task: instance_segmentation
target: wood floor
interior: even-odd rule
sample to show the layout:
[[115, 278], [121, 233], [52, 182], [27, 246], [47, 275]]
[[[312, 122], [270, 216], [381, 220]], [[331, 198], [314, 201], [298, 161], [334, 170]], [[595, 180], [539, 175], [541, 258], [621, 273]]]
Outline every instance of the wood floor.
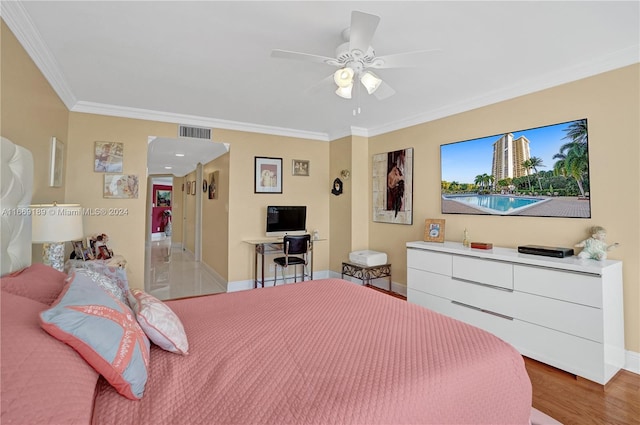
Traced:
[[622, 369], [605, 387], [581, 378], [576, 378], [572, 375], [552, 367], [530, 359], [525, 358], [525, 364], [531, 380], [533, 389], [533, 406], [539, 410], [566, 425], [586, 425], [590, 424], [607, 425], [629, 425], [640, 424], [640, 376]]

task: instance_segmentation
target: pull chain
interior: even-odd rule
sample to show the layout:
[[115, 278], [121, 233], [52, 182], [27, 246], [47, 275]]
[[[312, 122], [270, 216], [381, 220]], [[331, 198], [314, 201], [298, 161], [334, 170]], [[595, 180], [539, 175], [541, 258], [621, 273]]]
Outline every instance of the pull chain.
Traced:
[[356, 95], [357, 107], [353, 109], [353, 116], [356, 116], [360, 114], [361, 113], [360, 100], [360, 85], [356, 83]]

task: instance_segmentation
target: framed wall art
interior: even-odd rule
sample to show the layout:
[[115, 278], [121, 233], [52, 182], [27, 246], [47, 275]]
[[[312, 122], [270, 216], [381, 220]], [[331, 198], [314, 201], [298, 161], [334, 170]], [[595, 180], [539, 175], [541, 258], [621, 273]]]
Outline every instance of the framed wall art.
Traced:
[[95, 141], [94, 158], [94, 171], [97, 172], [122, 173], [123, 169], [123, 143], [119, 142], [113, 142]]
[[131, 199], [138, 198], [138, 191], [139, 183], [137, 175], [109, 174], [104, 174], [103, 198], [124, 199]]
[[51, 142], [50, 165], [50, 178], [49, 187], [60, 187], [62, 186], [64, 171], [64, 164], [65, 146], [63, 142], [56, 137], [52, 137]]
[[282, 158], [255, 157], [254, 172], [254, 193], [282, 193]]
[[197, 193], [197, 189], [196, 182], [195, 180], [191, 182], [191, 194], [194, 195]]
[[156, 207], [170, 207], [171, 205], [171, 197], [172, 191], [170, 190], [164, 190], [158, 189], [160, 190], [156, 190]]
[[406, 149], [374, 155], [372, 164], [373, 184], [373, 221], [377, 222], [412, 225], [413, 163], [413, 148]]
[[215, 171], [209, 174], [209, 184], [208, 199], [218, 199], [218, 194], [219, 190], [218, 186], [219, 176], [219, 171]]
[[429, 242], [444, 242], [445, 232], [445, 219], [425, 219], [425, 230], [424, 241]]
[[301, 160], [293, 159], [292, 162], [292, 175], [297, 176], [310, 176], [309, 171], [310, 161], [306, 160]]

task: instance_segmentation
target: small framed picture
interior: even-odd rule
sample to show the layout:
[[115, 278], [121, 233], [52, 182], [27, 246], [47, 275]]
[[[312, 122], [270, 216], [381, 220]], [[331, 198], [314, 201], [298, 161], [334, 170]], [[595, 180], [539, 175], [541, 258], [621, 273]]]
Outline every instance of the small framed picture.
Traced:
[[103, 198], [128, 199], [133, 199], [138, 198], [138, 190], [139, 184], [137, 175], [108, 174], [104, 174]]
[[310, 176], [309, 171], [310, 161], [306, 160], [301, 160], [293, 159], [292, 162], [292, 175], [297, 176]]
[[94, 160], [94, 171], [99, 172], [122, 173], [123, 169], [123, 142], [111, 142], [95, 141]]
[[64, 143], [57, 138], [52, 136], [51, 143], [50, 168], [50, 178], [49, 187], [61, 187], [62, 185], [64, 166], [64, 157], [65, 147]]
[[170, 207], [171, 205], [171, 197], [172, 191], [170, 190], [163, 190], [159, 189], [157, 190], [156, 191], [156, 207]]
[[192, 182], [188, 181], [186, 183], [186, 194], [189, 195], [191, 191], [191, 183]]
[[74, 249], [76, 259], [85, 261], [95, 259], [89, 248], [84, 245], [84, 241], [80, 240], [78, 241], [74, 241], [72, 242]]
[[197, 189], [196, 182], [194, 179], [191, 184], [191, 194], [194, 195], [197, 193]]
[[99, 246], [98, 250], [99, 250], [98, 258], [101, 259], [108, 259], [112, 258], [112, 254], [111, 252], [106, 245], [101, 245], [103, 246]]
[[282, 188], [282, 158], [255, 157], [254, 172], [254, 193], [283, 193]]
[[424, 241], [431, 242], [444, 242], [445, 232], [445, 219], [425, 219], [425, 230]]
[[218, 199], [218, 187], [219, 175], [219, 171], [215, 171], [211, 173], [210, 172], [210, 177], [208, 191], [208, 199]]

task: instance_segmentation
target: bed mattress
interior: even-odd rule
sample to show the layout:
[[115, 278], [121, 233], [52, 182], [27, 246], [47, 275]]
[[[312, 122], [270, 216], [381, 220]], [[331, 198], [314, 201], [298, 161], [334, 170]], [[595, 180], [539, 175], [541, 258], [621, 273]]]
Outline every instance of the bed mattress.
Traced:
[[142, 401], [130, 401], [121, 396], [103, 379], [98, 383], [93, 420], [97, 424], [394, 424], [457, 423], [528, 424], [531, 407], [531, 385], [522, 358], [514, 348], [487, 332], [393, 297], [338, 279], [326, 279], [282, 286], [167, 302], [181, 319], [189, 338], [190, 355], [180, 356], [152, 346], [149, 379]]

